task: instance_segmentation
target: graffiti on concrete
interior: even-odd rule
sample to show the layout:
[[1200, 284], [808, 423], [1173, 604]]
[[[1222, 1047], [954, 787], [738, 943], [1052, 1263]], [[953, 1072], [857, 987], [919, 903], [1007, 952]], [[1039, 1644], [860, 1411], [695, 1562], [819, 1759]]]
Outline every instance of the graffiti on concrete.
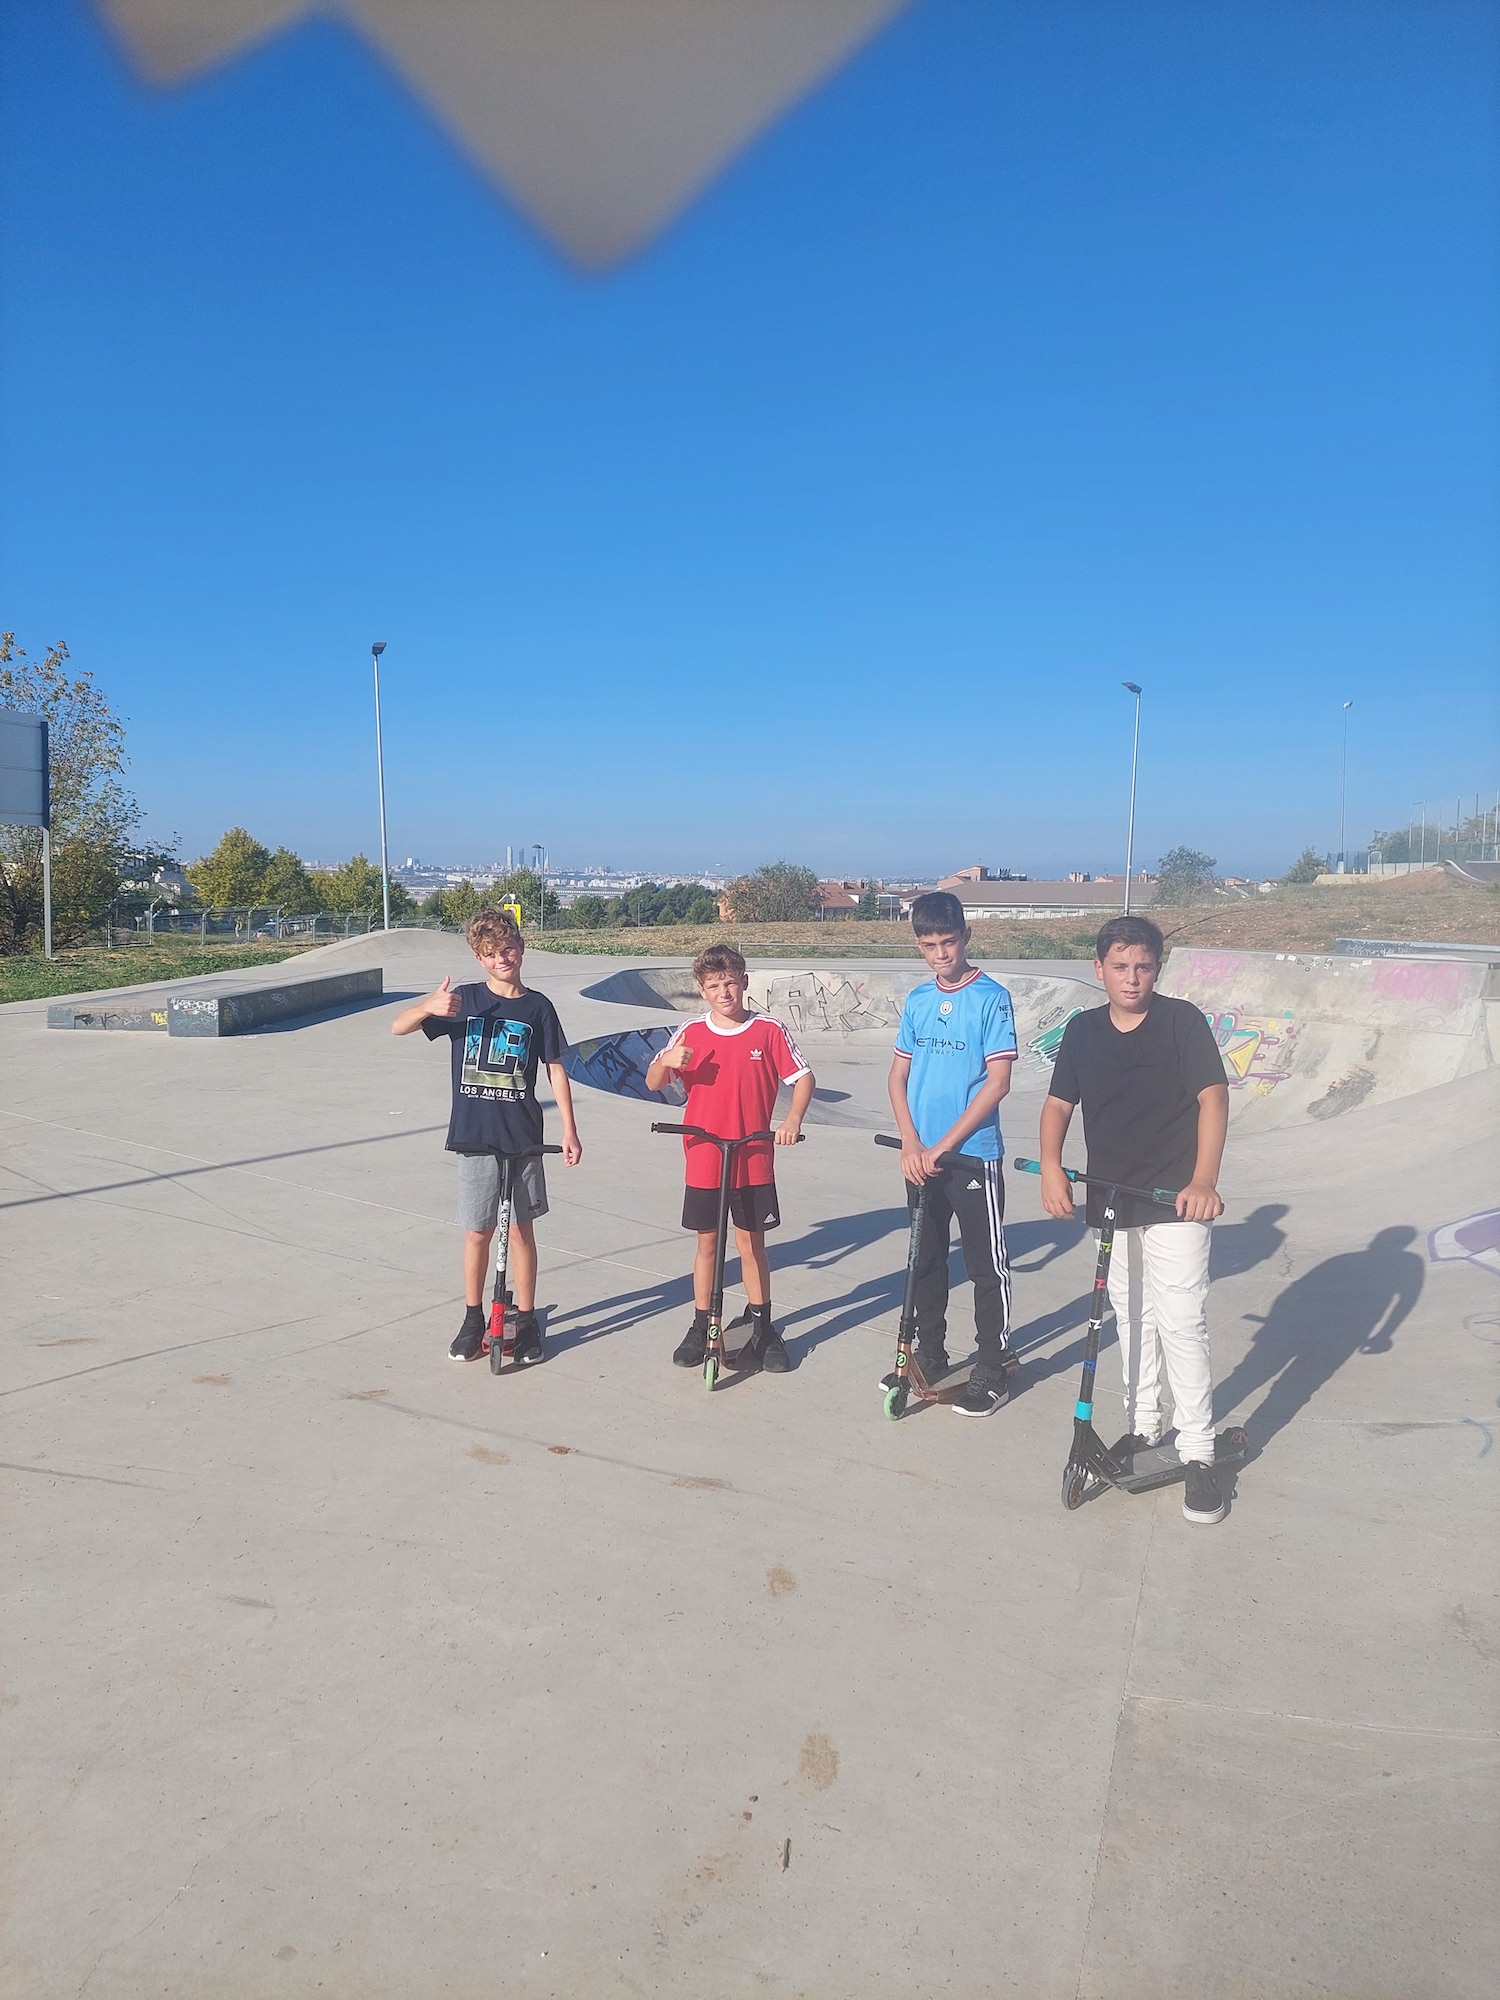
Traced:
[[1428, 1236], [1428, 1257], [1432, 1262], [1467, 1261], [1500, 1277], [1500, 1208], [1490, 1208], [1436, 1228]]
[[767, 982], [765, 1009], [798, 1035], [810, 1029], [846, 1032], [892, 1027], [901, 1019], [902, 996], [871, 994], [868, 980], [858, 975], [824, 975], [808, 972], [771, 977]]
[[1039, 1062], [1050, 1065], [1055, 1061], [1065, 1031], [1070, 1021], [1086, 1010], [1076, 1007], [1063, 1014], [1053, 1023], [1028, 1040], [1026, 1046], [1027, 1054]]
[[1289, 1011], [1275, 1016], [1250, 1017], [1230, 1011], [1216, 1012], [1205, 1009], [1205, 1017], [1223, 1057], [1227, 1082], [1231, 1089], [1248, 1088], [1264, 1096], [1288, 1078], [1300, 1030]]
[[647, 1089], [645, 1079], [650, 1062], [676, 1031], [674, 1026], [663, 1025], [594, 1038], [570, 1047], [564, 1064], [571, 1080], [614, 1094], [658, 1104], [680, 1106], [686, 1102], [686, 1088], [677, 1077], [671, 1077], [660, 1092]]

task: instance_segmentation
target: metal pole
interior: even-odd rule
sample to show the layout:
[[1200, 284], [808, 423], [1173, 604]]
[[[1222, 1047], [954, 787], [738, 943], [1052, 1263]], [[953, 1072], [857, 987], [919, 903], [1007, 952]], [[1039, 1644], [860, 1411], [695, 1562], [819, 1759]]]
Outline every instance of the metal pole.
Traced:
[[51, 866], [51, 843], [50, 828], [42, 827], [43, 882], [44, 892], [44, 955], [50, 961], [53, 956], [52, 883]]
[[1137, 770], [1142, 688], [1136, 684], [1124, 681], [1123, 686], [1135, 696], [1135, 709], [1131, 767], [1130, 799], [1127, 832], [1127, 847], [1123, 909], [1125, 916], [1130, 913], [1132, 871], [1133, 867], [1133, 839], [1137, 782]]
[[383, 904], [383, 929], [390, 931], [390, 904], [387, 853], [386, 812], [383, 773], [383, 752], [381, 722], [379, 676], [379, 659], [385, 648], [385, 642], [374, 642], [371, 647], [374, 676], [375, 714], [377, 746], [377, 765], [380, 823], [382, 894]]
[[1338, 870], [1341, 874], [1347, 872], [1346, 851], [1345, 816], [1347, 767], [1348, 714], [1353, 705], [1352, 701], [1345, 701], [1343, 705], [1343, 742], [1341, 768], [1339, 851]]

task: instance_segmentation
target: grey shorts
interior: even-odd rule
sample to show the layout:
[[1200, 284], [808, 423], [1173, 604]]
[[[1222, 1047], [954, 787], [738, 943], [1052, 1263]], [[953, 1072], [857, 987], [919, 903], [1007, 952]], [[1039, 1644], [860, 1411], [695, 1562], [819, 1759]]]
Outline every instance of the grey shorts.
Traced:
[[[468, 1231], [485, 1232], [495, 1229], [500, 1201], [500, 1159], [494, 1154], [458, 1154], [457, 1224]], [[549, 1212], [543, 1160], [535, 1157], [518, 1161], [515, 1168], [513, 1222], [529, 1222]]]

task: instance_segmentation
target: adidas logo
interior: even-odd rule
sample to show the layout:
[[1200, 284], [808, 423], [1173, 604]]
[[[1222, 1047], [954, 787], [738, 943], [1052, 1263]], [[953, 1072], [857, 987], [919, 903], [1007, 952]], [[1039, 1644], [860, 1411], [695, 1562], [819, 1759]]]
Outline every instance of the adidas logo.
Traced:
[[968, 1190], [978, 1190], [982, 1184], [977, 1180], [971, 1179], [967, 1186]]

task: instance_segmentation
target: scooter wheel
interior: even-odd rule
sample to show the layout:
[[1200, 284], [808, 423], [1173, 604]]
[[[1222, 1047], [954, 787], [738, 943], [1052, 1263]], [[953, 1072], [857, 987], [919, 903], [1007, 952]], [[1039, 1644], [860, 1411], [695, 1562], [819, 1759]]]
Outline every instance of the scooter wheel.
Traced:
[[1089, 1475], [1086, 1467], [1070, 1463], [1064, 1472], [1061, 1493], [1063, 1507], [1070, 1511], [1076, 1510], [1083, 1502], [1089, 1483]]
[[489, 1357], [491, 1373], [498, 1375], [502, 1372], [503, 1360], [504, 1356], [502, 1343], [498, 1340], [491, 1342], [489, 1349]]
[[887, 1391], [884, 1400], [884, 1413], [888, 1419], [897, 1420], [903, 1415], [907, 1407], [909, 1398], [909, 1386], [903, 1382], [895, 1385]]
[[706, 1359], [704, 1366], [704, 1380], [706, 1388], [711, 1391], [715, 1388], [720, 1370], [720, 1364], [717, 1356], [710, 1353]]

